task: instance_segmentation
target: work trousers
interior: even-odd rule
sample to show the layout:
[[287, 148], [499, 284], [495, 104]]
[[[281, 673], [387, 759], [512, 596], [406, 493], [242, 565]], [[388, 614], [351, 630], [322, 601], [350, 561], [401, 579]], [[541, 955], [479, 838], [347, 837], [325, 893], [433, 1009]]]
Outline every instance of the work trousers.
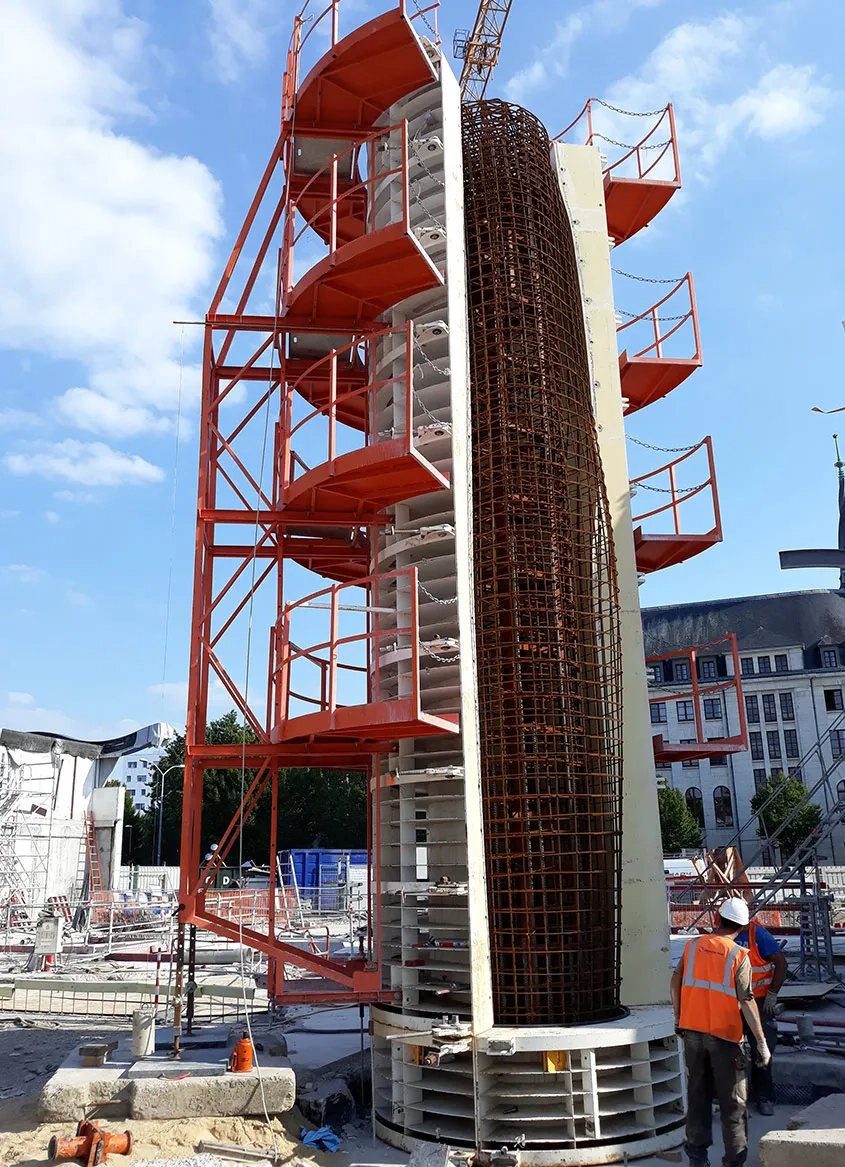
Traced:
[[[757, 1064], [757, 1044], [743, 1017], [745, 1035], [750, 1047], [750, 1057], [749, 1092], [751, 1100], [758, 1104], [762, 1101], [774, 1102], [774, 1092], [772, 1066], [771, 1059], [766, 1067], [762, 1067]], [[776, 1019], [764, 1019], [761, 1011], [760, 1016], [765, 1039], [771, 1053], [774, 1057], [778, 1034]], [[763, 1002], [758, 1000], [758, 1007]]]
[[684, 1048], [688, 1081], [688, 1095], [685, 1150], [692, 1165], [702, 1165], [708, 1161], [707, 1152], [712, 1143], [712, 1105], [714, 1098], [718, 1099], [724, 1147], [723, 1167], [739, 1167], [746, 1162], [747, 1150], [747, 1054], [745, 1044], [729, 1042], [711, 1035], [687, 1029], [684, 1033]]

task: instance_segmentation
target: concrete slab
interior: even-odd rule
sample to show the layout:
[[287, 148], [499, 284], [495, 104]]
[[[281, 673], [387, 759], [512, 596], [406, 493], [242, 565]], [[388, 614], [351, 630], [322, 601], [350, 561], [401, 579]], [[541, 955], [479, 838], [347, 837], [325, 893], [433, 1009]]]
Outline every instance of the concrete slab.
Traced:
[[836, 1094], [820, 1100], [793, 1117], [788, 1124], [790, 1129], [770, 1132], [763, 1137], [760, 1143], [760, 1167], [808, 1167], [841, 1167], [845, 1160], [845, 1094]]
[[170, 1119], [204, 1117], [262, 1116], [265, 1106], [269, 1115], [288, 1112], [295, 1104], [295, 1075], [290, 1067], [262, 1068], [261, 1077], [256, 1070], [246, 1073], [228, 1074], [224, 1077], [190, 1077], [182, 1080], [144, 1079], [133, 1081], [130, 1118], [143, 1119]]
[[[87, 1116], [93, 1107], [110, 1104], [110, 1117], [179, 1119], [191, 1117], [236, 1116], [261, 1116], [265, 1106], [270, 1114], [287, 1112], [295, 1104], [296, 1082], [294, 1070], [286, 1058], [262, 1053], [259, 1057], [260, 1069], [246, 1074], [232, 1074], [224, 1068], [225, 1048], [219, 1061], [210, 1061], [207, 1048], [185, 1049], [180, 1061], [174, 1061], [168, 1051], [160, 1051], [148, 1058], [132, 1058], [128, 1035], [119, 1044], [110, 1061], [98, 1067], [84, 1067], [78, 1050], [73, 1051], [45, 1085], [40, 1096], [40, 1112], [45, 1121], [76, 1121]], [[197, 1039], [217, 1040], [221, 1034], [210, 1028], [205, 1034], [197, 1034]], [[228, 1038], [228, 1027], [221, 1027], [224, 1039]]]

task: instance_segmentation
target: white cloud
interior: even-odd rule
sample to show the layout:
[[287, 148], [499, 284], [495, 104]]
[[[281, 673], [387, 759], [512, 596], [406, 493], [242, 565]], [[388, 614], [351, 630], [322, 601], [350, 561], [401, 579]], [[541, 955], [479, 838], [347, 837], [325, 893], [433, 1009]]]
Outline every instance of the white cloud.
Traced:
[[91, 603], [90, 597], [82, 591], [70, 588], [67, 593], [67, 600], [68, 604], [74, 607], [89, 607]]
[[78, 428], [115, 437], [124, 438], [146, 433], [170, 433], [174, 428], [175, 422], [168, 417], [158, 416], [146, 407], [124, 404], [86, 388], [70, 388], [55, 403], [59, 416], [68, 423]]
[[13, 509], [5, 509], [0, 511], [0, 518], [7, 519], [15, 518], [20, 517], [22, 511]]
[[20, 583], [26, 584], [38, 582], [46, 576], [46, 570], [23, 564], [11, 564], [6, 567], [7, 572]]
[[208, 0], [210, 11], [207, 31], [215, 63], [223, 81], [232, 82], [239, 78], [245, 66], [257, 64], [266, 58], [270, 38], [271, 23], [280, 10], [276, 0]]
[[[147, 692], [152, 696], [162, 698], [166, 705], [172, 709], [183, 712], [187, 709], [188, 693], [188, 681], [167, 682], [148, 685]], [[209, 680], [208, 704], [210, 713], [216, 714], [228, 711], [234, 707], [234, 702], [222, 683], [213, 675]]]
[[166, 477], [162, 470], [139, 456], [118, 451], [101, 442], [82, 443], [73, 438], [55, 442], [32, 443], [27, 450], [6, 455], [3, 462], [13, 474], [20, 476], [37, 475], [52, 479], [60, 479], [86, 486], [106, 486], [133, 485], [160, 482]]
[[94, 501], [96, 496], [90, 492], [71, 490], [61, 490], [53, 492], [53, 497], [60, 501], [64, 502], [82, 504], [88, 503]]
[[60, 520], [60, 515], [56, 512], [52, 510], [44, 510], [44, 517], [45, 521], [51, 524], [57, 524]]
[[96, 741], [121, 736], [140, 727], [138, 720], [125, 718], [111, 723], [95, 723], [68, 713], [63, 710], [32, 705], [22, 706], [10, 702], [4, 707], [0, 707], [0, 726], [27, 732], [39, 732]]
[[637, 8], [658, 7], [665, 0], [593, 0], [554, 26], [554, 35], [530, 63], [507, 80], [504, 87], [507, 100], [517, 103], [523, 102], [531, 92], [541, 89], [556, 78], [564, 77], [568, 72], [572, 51], [577, 41], [587, 33], [594, 31], [602, 35], [618, 33], [624, 29]]
[[33, 428], [43, 425], [43, 419], [35, 412], [13, 408], [0, 409], [0, 430], [7, 430]]
[[221, 233], [219, 184], [197, 158], [162, 153], [126, 135], [126, 119], [151, 117], [143, 102], [138, 79], [153, 55], [145, 53], [145, 25], [123, 13], [122, 0], [5, 0], [0, 48], [0, 103], [16, 113], [0, 122], [0, 343], [11, 349], [30, 349], [81, 362], [88, 371], [90, 391], [130, 409], [127, 417], [102, 405], [99, 431], [124, 436], [165, 429], [156, 413], [173, 411], [178, 387], [180, 334], [171, 320], [196, 316], [197, 299], [213, 272], [215, 243]]
[[7, 693], [6, 697], [9, 702], [16, 705], [29, 705], [33, 704], [35, 699], [33, 695], [25, 692], [17, 692], [13, 691]]
[[[606, 94], [611, 104], [634, 111], [661, 108], [669, 99], [674, 103], [678, 141], [683, 142], [682, 170], [704, 178], [731, 143], [754, 136], [770, 140], [801, 132], [818, 124], [838, 95], [817, 77], [814, 67], [780, 64], [754, 79], [755, 46], [761, 37], [761, 22], [744, 14], [726, 13], [710, 20], [685, 22], [672, 29], [648, 57], [638, 71], [616, 82]], [[612, 138], [625, 132], [616, 114], [599, 110], [599, 129]]]

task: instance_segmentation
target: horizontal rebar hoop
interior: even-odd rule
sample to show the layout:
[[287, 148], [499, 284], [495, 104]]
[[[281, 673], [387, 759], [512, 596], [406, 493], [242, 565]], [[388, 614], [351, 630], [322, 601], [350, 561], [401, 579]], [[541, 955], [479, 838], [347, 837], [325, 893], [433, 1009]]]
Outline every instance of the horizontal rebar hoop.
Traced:
[[597, 1021], [615, 1015], [619, 1006], [621, 775], [621, 670], [616, 573], [608, 508], [596, 437], [582, 304], [572, 234], [550, 162], [549, 138], [539, 120], [521, 108], [495, 101], [464, 105], [463, 126], [472, 384], [474, 566], [483, 803], [495, 1012], [497, 1024], [550, 1025]]

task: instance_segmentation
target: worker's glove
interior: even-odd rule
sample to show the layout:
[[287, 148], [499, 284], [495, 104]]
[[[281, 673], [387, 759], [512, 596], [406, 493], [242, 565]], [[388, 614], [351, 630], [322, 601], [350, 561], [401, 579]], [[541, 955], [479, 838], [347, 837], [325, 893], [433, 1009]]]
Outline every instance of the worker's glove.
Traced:
[[771, 1054], [766, 1041], [758, 1041], [756, 1052], [756, 1063], [759, 1067], [764, 1068], [768, 1066], [771, 1061]]
[[763, 1019], [768, 1020], [773, 1020], [777, 1014], [778, 999], [777, 994], [773, 992], [769, 992], [760, 1004], [760, 1012]]

